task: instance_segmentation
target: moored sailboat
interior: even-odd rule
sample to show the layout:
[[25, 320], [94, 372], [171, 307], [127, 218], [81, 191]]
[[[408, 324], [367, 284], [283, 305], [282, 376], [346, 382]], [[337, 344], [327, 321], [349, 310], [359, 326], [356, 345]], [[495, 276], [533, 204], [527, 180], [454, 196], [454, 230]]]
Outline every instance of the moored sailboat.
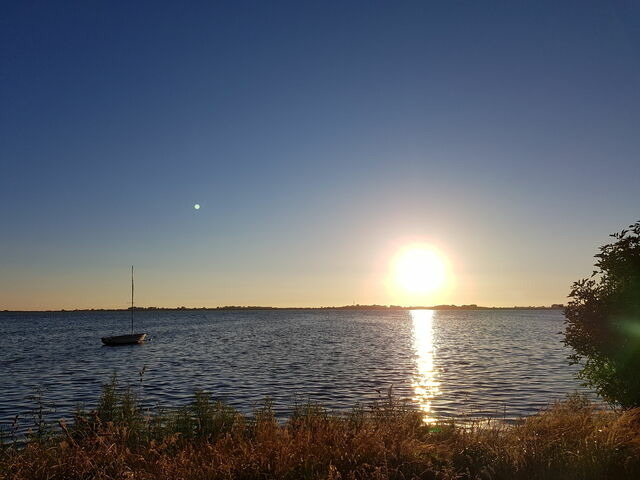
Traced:
[[131, 334], [129, 334], [114, 336], [102, 337], [101, 340], [104, 345], [110, 346], [114, 346], [143, 343], [147, 335], [146, 333], [134, 333], [134, 268], [132, 265], [131, 270]]

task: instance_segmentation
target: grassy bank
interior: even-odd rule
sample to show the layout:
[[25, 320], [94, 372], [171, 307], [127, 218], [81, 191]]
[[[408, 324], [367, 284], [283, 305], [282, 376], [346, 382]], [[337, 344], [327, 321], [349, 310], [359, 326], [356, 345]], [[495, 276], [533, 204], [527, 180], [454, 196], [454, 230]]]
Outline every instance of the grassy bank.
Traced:
[[449, 423], [430, 425], [423, 423], [419, 413], [390, 399], [368, 408], [356, 408], [348, 415], [332, 415], [318, 405], [301, 405], [294, 410], [286, 422], [277, 422], [268, 403], [248, 417], [220, 403], [212, 402], [205, 393], [196, 393], [190, 406], [170, 411], [143, 412], [130, 389], [121, 391], [113, 381], [105, 386], [97, 409], [93, 412], [79, 412], [68, 424], [61, 422], [56, 432], [44, 425], [32, 432], [29, 443], [19, 448], [6, 444], [0, 453], [0, 479], [237, 479], [388, 479], [625, 479], [640, 478], [640, 409], [620, 413], [599, 411], [583, 397], [572, 397], [514, 425], [474, 425], [462, 427]]

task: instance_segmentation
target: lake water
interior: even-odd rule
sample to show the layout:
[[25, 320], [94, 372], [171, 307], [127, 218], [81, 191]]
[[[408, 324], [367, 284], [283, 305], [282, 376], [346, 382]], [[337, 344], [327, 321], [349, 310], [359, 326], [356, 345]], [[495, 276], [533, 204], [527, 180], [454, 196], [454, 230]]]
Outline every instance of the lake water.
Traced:
[[[129, 315], [123, 312], [0, 313], [0, 422], [5, 426], [34, 406], [29, 398], [37, 386], [44, 387], [44, 399], [55, 408], [55, 418], [68, 417], [76, 405], [94, 406], [102, 385], [116, 371], [121, 381], [139, 388], [146, 405], [176, 406], [188, 402], [195, 389], [202, 389], [246, 412], [270, 396], [281, 416], [297, 401], [317, 401], [336, 411], [378, 400], [392, 385], [394, 396], [405, 399], [424, 411], [426, 419], [472, 415], [511, 419], [536, 412], [550, 402], [580, 388], [574, 377], [575, 368], [567, 364], [568, 351], [562, 344], [563, 317], [560, 311], [540, 310], [434, 311], [363, 311], [310, 310], [200, 311], [136, 312], [137, 331], [149, 332], [151, 341], [140, 346], [102, 347], [100, 336], [128, 333]], [[144, 368], [141, 384], [139, 373]]]

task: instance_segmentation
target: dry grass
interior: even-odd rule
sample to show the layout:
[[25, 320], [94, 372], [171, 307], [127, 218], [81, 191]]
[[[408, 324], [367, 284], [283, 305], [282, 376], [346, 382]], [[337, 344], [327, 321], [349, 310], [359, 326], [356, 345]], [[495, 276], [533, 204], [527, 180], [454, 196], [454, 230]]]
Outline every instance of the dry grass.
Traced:
[[451, 424], [426, 425], [418, 413], [390, 400], [367, 409], [357, 408], [347, 415], [332, 415], [318, 405], [298, 406], [285, 423], [277, 422], [268, 403], [250, 416], [244, 416], [224, 405], [212, 402], [202, 392], [196, 395], [190, 406], [177, 410], [152, 414], [140, 410], [131, 391], [119, 392], [113, 383], [105, 388], [98, 410], [89, 414], [79, 413], [71, 426], [62, 424], [60, 433], [53, 437], [33, 438], [24, 448], [6, 447], [0, 452], [0, 479], [30, 480], [49, 479], [357, 479], [640, 479], [640, 408], [620, 413], [597, 410], [582, 397], [573, 397], [515, 425], [474, 425], [462, 427]]

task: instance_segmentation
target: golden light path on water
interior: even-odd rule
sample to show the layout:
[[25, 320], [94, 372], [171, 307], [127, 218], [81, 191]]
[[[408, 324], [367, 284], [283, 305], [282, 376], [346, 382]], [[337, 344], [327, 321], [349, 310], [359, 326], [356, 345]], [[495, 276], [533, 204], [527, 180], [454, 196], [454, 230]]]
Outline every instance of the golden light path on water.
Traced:
[[433, 423], [437, 419], [433, 416], [432, 409], [432, 401], [434, 397], [440, 394], [439, 385], [434, 367], [433, 316], [434, 310], [410, 310], [413, 324], [413, 344], [416, 355], [417, 371], [412, 383], [414, 394], [413, 399], [424, 413], [424, 421], [427, 423]]

